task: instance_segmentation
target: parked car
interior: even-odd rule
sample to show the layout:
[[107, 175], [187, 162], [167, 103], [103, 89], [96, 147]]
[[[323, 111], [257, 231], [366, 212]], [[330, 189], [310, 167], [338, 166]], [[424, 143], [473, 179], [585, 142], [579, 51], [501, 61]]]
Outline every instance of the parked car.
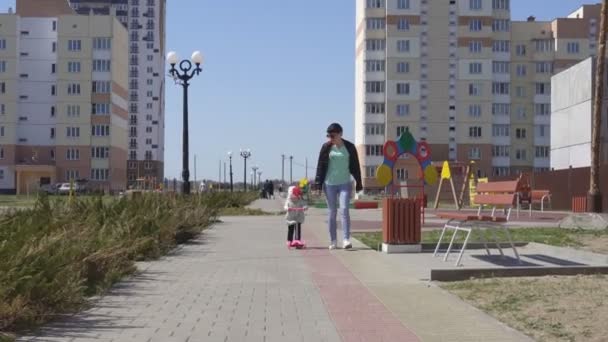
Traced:
[[[66, 195], [70, 193], [70, 183], [62, 183], [58, 188], [57, 193], [61, 195]], [[76, 193], [80, 192], [80, 186], [76, 183], [73, 184], [73, 189], [74, 193]]]
[[45, 184], [40, 187], [40, 191], [50, 195], [54, 195], [58, 193], [58, 189], [60, 185], [61, 184]]

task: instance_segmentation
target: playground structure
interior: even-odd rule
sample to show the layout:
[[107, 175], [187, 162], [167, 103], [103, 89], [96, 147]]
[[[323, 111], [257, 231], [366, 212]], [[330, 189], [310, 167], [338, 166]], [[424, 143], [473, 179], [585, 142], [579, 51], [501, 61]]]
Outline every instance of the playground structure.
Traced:
[[[464, 205], [466, 190], [468, 185], [470, 190], [469, 197], [469, 205], [475, 194], [475, 188], [477, 181], [475, 171], [475, 163], [472, 161], [468, 163], [444, 161], [442, 165], [435, 167], [441, 172], [441, 176], [437, 190], [434, 203], [434, 209], [438, 209], [442, 196], [444, 181], [448, 181], [450, 186], [448, 190], [451, 194], [450, 198], [458, 210], [462, 209]], [[454, 183], [456, 179], [458, 183]], [[459, 189], [458, 193], [456, 189]]]

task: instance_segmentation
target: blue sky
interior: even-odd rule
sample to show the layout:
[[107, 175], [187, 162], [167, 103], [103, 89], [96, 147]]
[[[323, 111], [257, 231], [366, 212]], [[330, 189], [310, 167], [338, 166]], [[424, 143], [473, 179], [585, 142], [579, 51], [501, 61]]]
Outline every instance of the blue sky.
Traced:
[[[347, 140], [353, 137], [354, 85], [354, 47], [355, 15], [354, 0], [267, 0], [263, 2], [247, 0], [167, 0], [167, 50], [175, 50], [183, 57], [189, 57], [192, 51], [201, 50], [206, 58], [203, 73], [192, 81], [190, 89], [190, 152], [198, 156], [197, 178], [218, 179], [220, 160], [227, 160], [226, 151], [238, 152], [240, 147], [252, 149], [252, 162], [260, 166], [264, 177], [281, 178], [281, 154], [294, 155], [294, 163], [304, 164], [306, 157], [314, 167], [320, 145], [325, 139], [325, 127], [334, 120], [343, 124]], [[168, 178], [181, 177], [181, 129], [182, 97], [181, 88], [167, 80], [165, 173]], [[566, 15], [580, 5], [599, 2], [586, 0], [511, 0], [512, 20], [522, 20], [531, 14], [542, 20]], [[239, 156], [234, 161], [235, 180], [243, 180], [243, 163]], [[304, 168], [294, 164], [294, 180], [304, 176]], [[0, 7], [4, 11], [16, 2], [0, 0]], [[286, 162], [286, 179], [290, 177]]]

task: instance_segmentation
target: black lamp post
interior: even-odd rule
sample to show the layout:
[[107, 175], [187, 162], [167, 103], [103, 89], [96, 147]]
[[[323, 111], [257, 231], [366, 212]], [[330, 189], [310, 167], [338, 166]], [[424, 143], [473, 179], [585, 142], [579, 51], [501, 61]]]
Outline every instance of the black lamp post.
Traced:
[[244, 161], [244, 190], [246, 193], [247, 189], [247, 165], [247, 159], [251, 157], [251, 151], [248, 149], [244, 150], [241, 150], [240, 153], [241, 157], [243, 157]]
[[[182, 193], [186, 195], [190, 194], [189, 151], [188, 117], [188, 92], [189, 82], [194, 76], [199, 74], [203, 70], [200, 66], [203, 62], [203, 56], [199, 51], [195, 51], [192, 55], [191, 60], [182, 60], [179, 64], [178, 69], [175, 69], [179, 59], [178, 55], [174, 52], [169, 52], [167, 56], [167, 60], [171, 67], [169, 71], [171, 75], [177, 83], [182, 85], [183, 89], [183, 127], [182, 176], [183, 183], [182, 186]], [[196, 65], [193, 67], [192, 62]]]
[[230, 186], [230, 191], [233, 192], [233, 178], [232, 161], [232, 152], [228, 152], [229, 160], [229, 164]]

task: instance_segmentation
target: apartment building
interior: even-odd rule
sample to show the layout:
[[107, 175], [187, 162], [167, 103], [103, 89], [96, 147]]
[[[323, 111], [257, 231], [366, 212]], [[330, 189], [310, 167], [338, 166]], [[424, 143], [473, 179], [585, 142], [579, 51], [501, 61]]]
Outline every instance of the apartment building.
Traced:
[[164, 111], [165, 101], [164, 97], [165, 89], [165, 24], [166, 0], [69, 0], [71, 7], [81, 14], [94, 14], [106, 15], [113, 11], [117, 17], [128, 30], [128, 44], [124, 46], [128, 49], [128, 96], [129, 104], [128, 177], [129, 183], [133, 183], [136, 179], [146, 177], [160, 181], [164, 178], [164, 134], [165, 120]]
[[[465, 162], [475, 160], [479, 176], [499, 176], [549, 169], [551, 95], [551, 75], [595, 54], [600, 5], [585, 5], [566, 17], [544, 22], [531, 17], [524, 21], [511, 21], [510, 0], [356, 0], [355, 140], [360, 154], [365, 189], [376, 189], [375, 170], [382, 162], [382, 145], [387, 140], [396, 138], [407, 129], [418, 139], [427, 141], [435, 161], [447, 160]], [[406, 156], [396, 164], [396, 178], [402, 180], [419, 178], [420, 171], [415, 161]]]
[[127, 52], [119, 47], [127, 44], [127, 31], [113, 16], [77, 16], [64, 0], [17, 0], [17, 12], [0, 14], [0, 192], [18, 194], [36, 190], [41, 185], [78, 179], [88, 179], [91, 187], [107, 190], [121, 190], [126, 188], [127, 132]]

